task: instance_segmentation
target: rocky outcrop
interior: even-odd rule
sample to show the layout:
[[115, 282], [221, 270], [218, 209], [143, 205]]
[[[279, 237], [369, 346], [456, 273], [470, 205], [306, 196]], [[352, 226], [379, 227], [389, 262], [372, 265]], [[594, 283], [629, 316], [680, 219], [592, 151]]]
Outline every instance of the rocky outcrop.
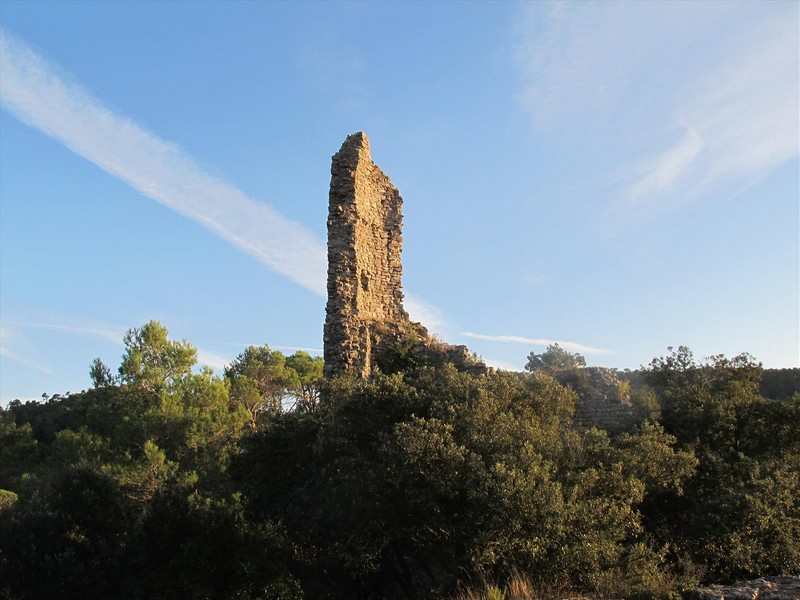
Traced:
[[476, 372], [489, 371], [485, 365], [471, 356], [464, 346], [448, 346], [433, 339], [421, 324], [411, 322], [403, 306], [401, 250], [402, 246], [402, 196], [390, 180], [371, 159], [369, 141], [362, 132], [348, 136], [338, 153], [332, 158], [328, 221], [328, 270], [326, 318], [324, 329], [324, 374], [329, 377], [347, 373], [369, 378], [386, 354], [399, 347], [427, 362], [450, 359], [461, 369]]
[[739, 583], [731, 585], [714, 585], [689, 591], [684, 593], [684, 600], [800, 600], [800, 577], [772, 576]]
[[573, 423], [576, 428], [583, 429], [594, 427], [610, 430], [624, 429], [643, 421], [646, 415], [644, 411], [631, 403], [630, 387], [628, 383], [619, 379], [614, 370], [600, 367], [584, 367], [563, 370], [556, 373], [555, 378], [562, 384], [572, 389], [577, 394]]

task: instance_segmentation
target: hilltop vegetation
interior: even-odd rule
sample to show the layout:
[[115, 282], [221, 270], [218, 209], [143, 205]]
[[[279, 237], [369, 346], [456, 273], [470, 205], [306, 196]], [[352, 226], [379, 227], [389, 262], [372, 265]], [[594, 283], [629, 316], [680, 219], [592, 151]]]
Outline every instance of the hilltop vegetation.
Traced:
[[450, 598], [474, 588], [518, 598], [580, 592], [608, 598], [666, 598], [700, 582], [800, 572], [800, 395], [777, 401], [760, 396], [762, 368], [746, 355], [697, 362], [685, 347], [653, 361], [632, 384], [636, 394], [654, 404], [649, 421], [619, 434], [572, 428], [575, 395], [550, 375], [563, 355], [531, 355], [528, 373], [499, 372], [482, 378], [458, 372], [452, 365], [427, 366], [398, 350], [389, 371], [367, 381], [345, 378], [322, 380], [320, 360], [301, 352], [288, 357], [265, 346], [247, 348], [221, 376], [194, 368], [197, 353], [188, 342], [170, 341], [162, 325], [152, 322], [127, 333], [125, 354], [116, 373], [97, 360], [91, 366], [94, 389], [37, 403], [12, 403], [0, 416], [0, 598]]

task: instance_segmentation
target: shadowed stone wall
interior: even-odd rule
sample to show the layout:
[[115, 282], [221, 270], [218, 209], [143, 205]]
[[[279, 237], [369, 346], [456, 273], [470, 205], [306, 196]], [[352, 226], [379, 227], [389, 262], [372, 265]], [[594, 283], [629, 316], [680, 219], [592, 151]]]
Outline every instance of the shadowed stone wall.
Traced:
[[632, 404], [629, 386], [624, 385], [613, 370], [600, 367], [581, 367], [583, 368], [567, 369], [556, 373], [555, 378], [558, 382], [572, 389], [577, 395], [573, 425], [581, 430], [596, 427], [612, 431], [628, 428], [645, 420], [646, 414], [644, 410]]

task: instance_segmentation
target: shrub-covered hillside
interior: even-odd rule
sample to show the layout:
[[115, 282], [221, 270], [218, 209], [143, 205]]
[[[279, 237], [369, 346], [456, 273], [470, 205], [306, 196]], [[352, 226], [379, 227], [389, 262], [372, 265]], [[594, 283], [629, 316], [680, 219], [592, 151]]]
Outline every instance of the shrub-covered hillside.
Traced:
[[652, 419], [614, 437], [595, 428], [581, 433], [570, 426], [575, 397], [544, 369], [477, 377], [459, 372], [450, 365], [428, 366], [398, 357], [391, 370], [368, 381], [344, 378], [322, 381], [320, 361], [300, 352], [288, 357], [267, 347], [250, 347], [220, 376], [193, 369], [196, 353], [189, 343], [168, 340], [166, 329], [152, 321], [125, 336], [126, 352], [116, 373], [98, 361], [91, 366], [94, 389], [37, 403], [12, 403], [0, 416], [0, 598], [455, 598], [481, 588], [516, 598], [584, 593], [606, 598], [666, 598], [701, 580], [725, 581], [750, 576], [800, 573], [800, 398], [770, 401], [759, 394], [761, 367], [745, 356], [696, 362], [685, 347], [651, 363], [635, 392], [658, 404]]

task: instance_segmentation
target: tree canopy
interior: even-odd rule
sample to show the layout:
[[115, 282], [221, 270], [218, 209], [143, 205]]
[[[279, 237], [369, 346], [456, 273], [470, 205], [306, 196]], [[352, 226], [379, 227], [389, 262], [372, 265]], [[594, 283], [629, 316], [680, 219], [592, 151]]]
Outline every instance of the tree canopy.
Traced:
[[295, 408], [305, 411], [314, 411], [318, 400], [318, 386], [322, 378], [323, 361], [321, 357], [312, 357], [304, 351], [299, 351], [287, 358], [278, 350], [271, 350], [268, 345], [258, 347], [249, 345], [225, 370], [225, 376], [230, 384], [231, 400], [246, 409], [250, 415], [251, 425], [255, 427], [260, 416], [281, 413], [285, 408]]
[[266, 345], [246, 348], [219, 377], [209, 369], [191, 370], [196, 356], [188, 342], [169, 341], [165, 327], [153, 322], [128, 334], [119, 378], [93, 362], [93, 390], [0, 408], [0, 598], [282, 598], [455, 598], [466, 586], [495, 590], [526, 584], [531, 595], [586, 594], [598, 597], [668, 599], [700, 581], [720, 581], [800, 571], [800, 397], [775, 401], [759, 396], [761, 366], [747, 355], [696, 360], [686, 347], [654, 360], [641, 376], [659, 410], [638, 426], [615, 434], [572, 426], [575, 395], [540, 367], [529, 373], [466, 374], [449, 365], [416, 364], [368, 379], [321, 378], [321, 360], [300, 351], [288, 357]]
[[577, 368], [586, 366], [586, 362], [584, 357], [578, 353], [572, 353], [560, 347], [558, 343], [549, 344], [546, 351], [540, 354], [532, 352], [528, 355], [528, 359], [524, 369], [530, 372], [541, 370], [552, 374], [560, 370]]
[[[152, 390], [156, 390], [190, 372], [197, 361], [197, 350], [186, 341], [168, 340], [168, 330], [156, 321], [150, 321], [141, 327], [129, 330], [124, 337], [125, 351], [119, 369], [120, 380], [126, 384]], [[107, 382], [106, 373], [95, 362], [92, 373], [93, 379], [98, 376], [98, 382]]]

